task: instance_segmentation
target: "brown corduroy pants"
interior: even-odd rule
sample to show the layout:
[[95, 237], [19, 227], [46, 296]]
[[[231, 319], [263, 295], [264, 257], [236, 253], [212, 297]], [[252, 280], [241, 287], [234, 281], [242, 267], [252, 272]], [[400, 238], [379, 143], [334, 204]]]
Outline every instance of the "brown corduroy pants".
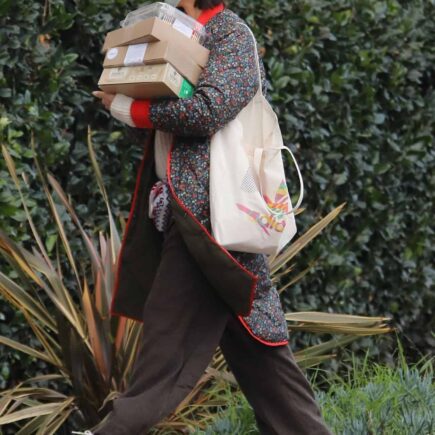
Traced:
[[173, 220], [165, 236], [161, 263], [143, 312], [143, 337], [129, 387], [125, 393], [114, 401], [112, 413], [102, 427], [96, 431], [96, 435], [143, 435], [154, 425], [169, 415], [194, 387], [208, 365], [218, 345], [245, 395], [253, 408], [260, 433], [266, 435], [314, 435], [332, 434], [325, 425], [309, 383], [295, 361], [289, 346], [270, 347], [258, 342], [250, 335], [213, 290], [189, 252]]

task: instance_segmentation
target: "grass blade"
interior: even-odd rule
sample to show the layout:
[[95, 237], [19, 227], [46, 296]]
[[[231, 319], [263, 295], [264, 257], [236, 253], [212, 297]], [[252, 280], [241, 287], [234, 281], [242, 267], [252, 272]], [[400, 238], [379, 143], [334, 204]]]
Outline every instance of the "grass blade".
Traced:
[[2, 153], [4, 157], [8, 170], [11, 176], [18, 191], [25, 214], [36, 242], [39, 248], [41, 253], [49, 264], [49, 258], [44, 245], [35, 226], [21, 189], [21, 184], [18, 178], [15, 165], [12, 158], [9, 153], [6, 147], [2, 144]]
[[19, 286], [4, 274], [0, 272], [0, 294], [15, 306], [18, 310], [22, 311], [24, 310], [29, 312], [53, 332], [57, 332], [56, 324], [54, 320], [44, 306], [43, 306], [31, 296], [23, 288]]
[[64, 191], [60, 185], [54, 177], [50, 174], [48, 174], [47, 177], [49, 183], [58, 196], [62, 204], [68, 212], [71, 218], [78, 229], [84, 242], [91, 259], [94, 271], [98, 270], [102, 268], [101, 261], [99, 257], [98, 252], [94, 244], [83, 228], [78, 217], [75, 212]]
[[101, 323], [101, 319], [98, 319], [98, 314], [92, 301], [86, 280], [85, 279], [82, 301], [85, 315], [87, 322], [91, 346], [96, 362], [98, 368], [104, 380], [107, 381], [109, 377], [110, 345]]
[[0, 418], [0, 426], [3, 425], [13, 423], [25, 419], [51, 414], [57, 410], [60, 406], [56, 403], [52, 403], [48, 404], [44, 404], [30, 407], [11, 413]]
[[306, 312], [285, 313], [286, 320], [290, 321], [305, 322], [327, 324], [327, 325], [334, 324], [345, 324], [349, 325], [354, 324], [369, 326], [377, 322], [383, 322], [391, 320], [391, 318], [385, 317], [373, 317], [354, 315], [335, 313], [330, 313], [311, 311]]
[[112, 254], [113, 263], [115, 263], [121, 244], [119, 234], [116, 228], [113, 217], [110, 207], [109, 199], [104, 184], [103, 178], [101, 172], [95, 153], [92, 143], [92, 131], [88, 125], [88, 133], [87, 137], [88, 147], [90, 157], [96, 179], [101, 193], [107, 208], [110, 230], [110, 238]]
[[49, 355], [47, 355], [28, 346], [3, 336], [0, 336], [0, 344], [1, 344], [24, 353], [28, 355], [56, 366], [56, 361], [52, 359]]

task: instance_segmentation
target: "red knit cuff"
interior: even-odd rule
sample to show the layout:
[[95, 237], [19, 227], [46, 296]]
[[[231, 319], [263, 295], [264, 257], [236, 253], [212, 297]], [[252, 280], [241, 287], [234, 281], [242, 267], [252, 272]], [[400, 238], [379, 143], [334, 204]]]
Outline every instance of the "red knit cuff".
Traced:
[[150, 106], [150, 100], [134, 100], [131, 105], [130, 111], [133, 122], [137, 128], [149, 128], [149, 129], [153, 128], [153, 124], [149, 118]]

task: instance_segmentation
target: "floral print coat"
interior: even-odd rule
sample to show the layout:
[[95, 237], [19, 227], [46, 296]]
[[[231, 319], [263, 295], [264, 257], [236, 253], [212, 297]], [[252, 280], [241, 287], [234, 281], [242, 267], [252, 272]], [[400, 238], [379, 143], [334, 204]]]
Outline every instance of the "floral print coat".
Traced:
[[[210, 138], [217, 131], [237, 116], [238, 112], [253, 98], [259, 86], [254, 43], [252, 36], [239, 17], [227, 8], [211, 17], [205, 25], [208, 36], [206, 46], [210, 51], [209, 61], [202, 74], [193, 96], [187, 99], [151, 101], [147, 122], [155, 129], [173, 133], [174, 139], [167, 161], [167, 175], [171, 193], [171, 206], [175, 221], [189, 249], [213, 287], [227, 300], [231, 300], [231, 306], [244, 326], [253, 337], [266, 345], [274, 346], [288, 344], [288, 331], [278, 292], [271, 280], [266, 255], [228, 251], [217, 243], [211, 232], [209, 204], [209, 188]], [[147, 216], [147, 200], [151, 187], [157, 179], [154, 169], [153, 142], [153, 131], [151, 129], [138, 176], [132, 206], [120, 256], [115, 294], [112, 303], [112, 313], [140, 319], [143, 306], [152, 283], [160, 258], [162, 239]], [[263, 87], [265, 83], [263, 64], [261, 64]]]

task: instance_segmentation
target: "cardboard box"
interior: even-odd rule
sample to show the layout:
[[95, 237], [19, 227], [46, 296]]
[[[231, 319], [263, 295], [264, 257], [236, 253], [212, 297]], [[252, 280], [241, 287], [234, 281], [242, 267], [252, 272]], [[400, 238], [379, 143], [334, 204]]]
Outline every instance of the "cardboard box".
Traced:
[[137, 66], [131, 66], [116, 68], [105, 68], [100, 78], [98, 85], [104, 91], [110, 93], [120, 93], [135, 98], [177, 97], [182, 98], [190, 97], [193, 93], [194, 89], [192, 85], [178, 73], [172, 65], [166, 63], [164, 64]]
[[109, 49], [106, 53], [105, 59], [103, 64], [104, 68], [109, 68], [127, 66], [133, 66], [153, 64], [169, 63], [184, 77], [192, 84], [196, 85], [202, 70], [192, 59], [184, 54], [177, 45], [166, 42], [145, 43], [126, 46], [122, 46]]
[[176, 44], [180, 50], [190, 57], [199, 67], [204, 67], [207, 63], [209, 54], [209, 50], [193, 40], [189, 38], [170, 24], [163, 21], [157, 18], [151, 18], [139, 22], [131, 26], [119, 29], [109, 32], [106, 36], [102, 50], [105, 54], [111, 48], [128, 45], [149, 42], [167, 41], [172, 44]]

